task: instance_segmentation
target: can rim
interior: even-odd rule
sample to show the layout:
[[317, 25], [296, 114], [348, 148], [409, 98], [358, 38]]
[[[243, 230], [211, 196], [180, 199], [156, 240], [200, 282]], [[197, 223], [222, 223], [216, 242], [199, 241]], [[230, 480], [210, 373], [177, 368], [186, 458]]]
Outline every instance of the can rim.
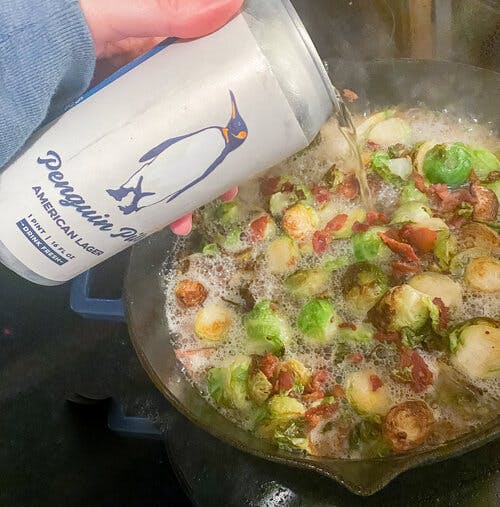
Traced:
[[317, 71], [321, 78], [327, 93], [334, 106], [335, 111], [339, 111], [340, 107], [339, 98], [336, 90], [323, 63], [316, 47], [296, 10], [290, 0], [282, 0], [283, 5], [295, 27], [311, 58], [315, 66]]

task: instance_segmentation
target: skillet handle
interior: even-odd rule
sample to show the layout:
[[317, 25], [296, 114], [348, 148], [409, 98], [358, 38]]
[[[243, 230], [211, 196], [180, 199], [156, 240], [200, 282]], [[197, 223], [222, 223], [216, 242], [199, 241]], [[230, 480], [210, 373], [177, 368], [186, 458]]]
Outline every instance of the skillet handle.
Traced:
[[100, 299], [89, 297], [89, 291], [92, 271], [90, 270], [75, 278], [71, 285], [70, 306], [73, 311], [83, 317], [89, 319], [125, 322], [125, 307], [123, 299]]

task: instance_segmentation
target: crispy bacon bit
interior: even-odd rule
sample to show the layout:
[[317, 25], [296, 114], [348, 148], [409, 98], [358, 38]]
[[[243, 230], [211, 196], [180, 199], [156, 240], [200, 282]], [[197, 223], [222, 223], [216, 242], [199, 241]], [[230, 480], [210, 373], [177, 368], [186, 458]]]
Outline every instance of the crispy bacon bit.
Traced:
[[355, 175], [355, 174], [351, 173], [345, 177], [343, 181], [337, 187], [335, 193], [340, 196], [346, 199], [351, 200], [357, 197], [359, 193], [359, 184]]
[[374, 337], [377, 341], [382, 342], [394, 343], [398, 344], [401, 343], [401, 336], [399, 332], [375, 332]]
[[353, 353], [349, 354], [346, 356], [346, 360], [354, 364], [359, 364], [363, 362], [364, 357], [362, 354], [358, 352], [359, 353]]
[[348, 214], [339, 214], [331, 220], [329, 221], [324, 230], [330, 232], [336, 232], [340, 230], [345, 224], [348, 218]]
[[350, 329], [354, 331], [358, 330], [357, 329], [357, 327], [354, 323], [348, 322], [344, 322], [339, 325], [339, 328], [344, 329]]
[[321, 254], [325, 252], [330, 242], [330, 234], [326, 231], [322, 230], [320, 231], [316, 231], [313, 236], [312, 241], [313, 249], [316, 254]]
[[276, 392], [285, 391], [289, 391], [293, 386], [295, 379], [293, 374], [285, 371], [280, 371], [278, 378], [274, 386], [274, 391]]
[[281, 186], [280, 191], [283, 192], [290, 192], [294, 191], [295, 187], [295, 185], [291, 182], [287, 181]]
[[365, 223], [369, 225], [369, 226], [376, 225], [384, 225], [389, 223], [390, 221], [388, 217], [383, 213], [372, 210], [369, 210], [366, 216]]
[[433, 303], [439, 308], [439, 329], [442, 330], [446, 329], [447, 326], [449, 321], [450, 315], [449, 308], [445, 306], [445, 305], [441, 298], [437, 297], [433, 299]]
[[338, 409], [338, 403], [332, 404], [323, 404], [316, 407], [312, 407], [306, 411], [304, 416], [307, 423], [307, 432], [311, 431], [319, 424], [322, 419], [330, 418], [334, 416]]
[[263, 373], [270, 382], [275, 378], [278, 373], [280, 365], [280, 361], [278, 357], [277, 357], [272, 354], [267, 354], [260, 359], [260, 363], [257, 368]]
[[413, 176], [414, 184], [416, 189], [423, 193], [427, 193], [427, 188], [425, 184], [425, 180], [423, 176], [422, 175], [415, 172], [414, 172], [412, 176]]
[[439, 200], [437, 205], [440, 213], [453, 213], [462, 203], [467, 202], [473, 204], [475, 204], [477, 200], [471, 192], [470, 189], [464, 188], [451, 192], [445, 184], [436, 184], [430, 186], [428, 190], [431, 196], [433, 196]]
[[266, 229], [271, 222], [271, 218], [267, 215], [264, 215], [251, 222], [250, 227], [249, 234], [249, 238], [251, 242], [260, 242], [264, 240], [266, 235]]
[[322, 388], [328, 377], [328, 372], [325, 370], [320, 370], [314, 374], [308, 384], [303, 391], [306, 393], [311, 393], [318, 390]]
[[266, 196], [270, 196], [278, 191], [278, 188], [281, 178], [280, 176], [272, 176], [274, 177], [262, 178], [260, 181], [260, 188], [262, 195]]
[[392, 251], [401, 257], [404, 261], [416, 262], [419, 260], [412, 246], [408, 244], [398, 241], [390, 237], [389, 233], [383, 233], [379, 232], [378, 235], [387, 246]]
[[400, 230], [400, 238], [411, 245], [419, 254], [423, 254], [433, 252], [434, 250], [438, 235], [437, 232], [424, 227], [407, 224]]
[[345, 391], [342, 385], [338, 384], [337, 384], [333, 387], [332, 391], [332, 395], [337, 399], [341, 399], [345, 397], [346, 395]]
[[329, 189], [323, 185], [319, 184], [317, 184], [312, 187], [312, 192], [316, 202], [321, 205], [326, 203], [330, 200], [331, 194]]
[[383, 386], [383, 383], [381, 379], [376, 375], [370, 375], [369, 380], [372, 391], [375, 392]]
[[407, 368], [411, 368], [411, 374], [412, 378], [411, 387], [416, 393], [420, 393], [433, 383], [433, 375], [422, 357], [414, 350], [403, 348], [400, 354], [399, 363], [398, 367], [402, 369]]
[[325, 396], [325, 392], [321, 389], [319, 390], [309, 394], [303, 394], [302, 397], [302, 401], [306, 402], [307, 403], [312, 403], [320, 400], [324, 398]]
[[422, 266], [417, 263], [410, 263], [398, 261], [393, 261], [391, 264], [393, 277], [398, 280], [406, 278], [409, 275], [416, 274], [422, 270]]
[[369, 140], [366, 142], [366, 146], [370, 151], [375, 152], [380, 150], [381, 148], [381, 146], [375, 142], [371, 140]]
[[355, 101], [359, 99], [359, 96], [353, 91], [349, 89], [343, 89], [343, 94], [346, 99], [349, 103], [353, 103]]
[[366, 232], [370, 227], [367, 223], [362, 223], [358, 221], [355, 221], [352, 227], [352, 229], [355, 234], [360, 233]]

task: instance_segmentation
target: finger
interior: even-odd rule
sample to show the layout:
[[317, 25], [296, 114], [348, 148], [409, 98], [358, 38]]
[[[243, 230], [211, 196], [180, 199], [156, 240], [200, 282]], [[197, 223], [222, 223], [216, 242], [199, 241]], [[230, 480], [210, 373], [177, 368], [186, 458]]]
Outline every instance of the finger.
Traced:
[[98, 54], [106, 43], [118, 41], [130, 37], [167, 37], [194, 38], [203, 36], [213, 32], [222, 26], [234, 16], [242, 5], [243, 0], [109, 0], [105, 2], [101, 0], [80, 0], [80, 5], [90, 28]]
[[193, 215], [189, 214], [177, 220], [170, 225], [170, 228], [174, 234], [181, 236], [186, 236], [191, 232], [192, 226], [192, 216]]
[[230, 201], [234, 199], [238, 194], [238, 188], [236, 187], [223, 194], [220, 198], [220, 200], [223, 201]]

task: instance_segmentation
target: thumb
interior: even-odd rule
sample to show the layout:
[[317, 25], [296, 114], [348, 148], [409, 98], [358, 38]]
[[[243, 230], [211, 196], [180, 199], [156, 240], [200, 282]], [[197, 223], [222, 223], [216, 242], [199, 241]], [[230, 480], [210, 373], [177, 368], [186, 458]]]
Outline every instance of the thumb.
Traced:
[[80, 0], [80, 6], [85, 16], [94, 40], [97, 52], [103, 45], [130, 37], [164, 37], [195, 38], [209, 34], [221, 27], [237, 13], [244, 0], [109, 0], [105, 2], [101, 0]]

